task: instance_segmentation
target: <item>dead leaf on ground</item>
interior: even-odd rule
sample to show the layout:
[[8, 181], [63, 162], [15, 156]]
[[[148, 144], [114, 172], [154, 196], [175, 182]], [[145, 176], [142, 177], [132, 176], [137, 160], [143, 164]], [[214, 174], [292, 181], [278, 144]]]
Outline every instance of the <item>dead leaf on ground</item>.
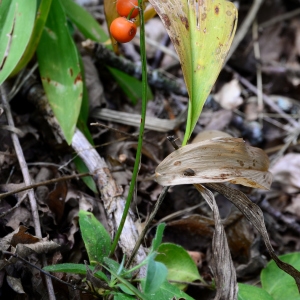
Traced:
[[185, 146], [175, 151], [165, 158], [158, 166], [155, 171], [157, 183], [165, 186], [197, 183], [220, 182], [230, 182], [236, 184], [240, 184], [256, 188], [269, 189], [272, 179], [272, 175], [268, 171], [269, 165], [269, 161], [267, 156], [263, 150], [249, 146], [241, 139], [235, 138], [217, 138]]

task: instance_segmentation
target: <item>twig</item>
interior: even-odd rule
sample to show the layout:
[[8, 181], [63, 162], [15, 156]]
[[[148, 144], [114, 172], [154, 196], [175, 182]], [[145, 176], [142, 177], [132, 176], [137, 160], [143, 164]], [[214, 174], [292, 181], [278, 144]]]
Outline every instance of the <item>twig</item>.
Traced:
[[271, 19], [267, 21], [260, 24], [259, 26], [259, 30], [260, 30], [273, 25], [275, 24], [283, 21], [294, 17], [298, 15], [300, 15], [300, 8], [299, 8], [284, 14], [282, 14]]
[[257, 62], [256, 65], [257, 88], [258, 93], [257, 95], [258, 109], [260, 120], [261, 122], [262, 120], [263, 105], [263, 90], [262, 75], [261, 66], [259, 62], [261, 57], [260, 54], [260, 49], [258, 41], [258, 28], [256, 19], [253, 23], [252, 27], [253, 45], [254, 55]]
[[57, 281], [70, 287], [74, 290], [79, 290], [85, 293], [87, 293], [95, 296], [98, 298], [100, 298], [99, 294], [85, 289], [81, 288], [76, 285], [71, 284], [62, 280], [46, 271], [43, 270], [17, 254], [11, 252], [5, 251], [1, 252], [5, 255], [9, 255], [24, 262], [25, 263], [38, 270], [45, 275], [46, 275], [46, 278], [49, 277]]
[[42, 182], [37, 183], [28, 185], [21, 188], [17, 189], [16, 190], [0, 194], [0, 199], [2, 199], [8, 196], [22, 192], [26, 190], [35, 188], [39, 186], [49, 185], [54, 183], [71, 179], [84, 177], [88, 176], [92, 176], [92, 174], [88, 173], [75, 174], [73, 175], [64, 176], [59, 178], [56, 178]]
[[[284, 119], [292, 125], [293, 127], [298, 128], [299, 128], [299, 123], [290, 117], [291, 116], [287, 114], [278, 107], [271, 98], [264, 94], [263, 95], [263, 99], [266, 104], [274, 111], [280, 114], [282, 117]], [[258, 91], [256, 87], [252, 84], [245, 78], [235, 71], [230, 67], [229, 66], [225, 66], [225, 70], [232, 73], [236, 76], [240, 83], [241, 83], [251, 91], [257, 95], [258, 93]]]
[[264, 0], [254, 0], [254, 1], [246, 17], [236, 33], [226, 60], [225, 65], [237, 48], [247, 33], [252, 23], [256, 16], [258, 11]]
[[[25, 185], [31, 185], [31, 181], [29, 172], [24, 155], [22, 150], [18, 136], [14, 133], [11, 133], [11, 137], [14, 145], [15, 150], [20, 166], [21, 171], [24, 179]], [[35, 233], [38, 238], [42, 238], [42, 234], [38, 211], [37, 202], [35, 198], [33, 189], [28, 190], [28, 196], [31, 208], [32, 215], [34, 224]], [[7, 116], [8, 124], [14, 128], [14, 123], [7, 97], [6, 89], [3, 83], [1, 86], [2, 103]], [[48, 277], [46, 277], [46, 283], [50, 300], [54, 300], [56, 299], [51, 279]], [[47, 264], [46, 256], [43, 254], [42, 259], [43, 265], [46, 266]]]
[[[108, 49], [103, 45], [89, 41], [83, 44], [83, 46], [94, 51], [94, 55], [97, 61], [105, 63], [105, 65], [118, 69], [138, 79], [141, 79], [142, 73], [142, 69], [140, 65], [135, 64], [123, 57], [118, 56]], [[182, 96], [188, 97], [188, 94], [184, 84], [179, 83], [179, 81], [170, 79], [162, 72], [158, 70], [148, 70], [147, 74], [148, 80], [149, 85], [153, 86], [157, 88], [166, 90]]]

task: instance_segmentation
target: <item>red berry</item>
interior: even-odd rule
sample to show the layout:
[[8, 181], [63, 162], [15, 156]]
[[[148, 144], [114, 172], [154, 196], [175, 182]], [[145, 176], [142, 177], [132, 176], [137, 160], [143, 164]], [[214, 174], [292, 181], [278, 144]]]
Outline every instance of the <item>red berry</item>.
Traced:
[[111, 35], [115, 38], [115, 40], [121, 43], [126, 43], [132, 40], [136, 34], [137, 28], [136, 24], [129, 20], [123, 17], [118, 17], [111, 23], [110, 27], [110, 31]]
[[134, 18], [138, 15], [139, 11], [138, 6], [138, 0], [117, 0], [116, 4], [116, 8], [119, 15], [127, 18], [131, 11], [132, 11], [130, 18]]

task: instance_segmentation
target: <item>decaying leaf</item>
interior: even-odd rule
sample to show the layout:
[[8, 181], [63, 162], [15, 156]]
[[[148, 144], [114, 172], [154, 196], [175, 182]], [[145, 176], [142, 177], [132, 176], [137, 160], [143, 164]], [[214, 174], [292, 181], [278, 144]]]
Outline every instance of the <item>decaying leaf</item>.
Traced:
[[224, 228], [222, 224], [218, 208], [213, 193], [201, 185], [197, 184], [195, 186], [209, 205], [213, 212], [215, 227], [212, 244], [212, 268], [214, 275], [217, 289], [217, 293], [214, 300], [226, 299], [237, 300], [238, 287], [237, 285], [235, 268], [231, 257], [229, 248]]
[[212, 87], [216, 80], [222, 67], [232, 42], [236, 27], [237, 15], [237, 10], [232, 2], [221, 0], [216, 1], [210, 0], [193, 1], [181, 0], [166, 1], [156, 0], [148, 0], [152, 5], [160, 17], [172, 41], [180, 59], [184, 77], [190, 99], [186, 132], [183, 144], [186, 144], [196, 124], [205, 101], [210, 92]]
[[240, 184], [256, 188], [269, 189], [272, 179], [272, 174], [268, 172], [269, 162], [268, 158], [263, 150], [246, 145], [242, 139], [236, 138], [217, 138], [208, 140], [185, 146], [175, 151], [168, 156], [160, 163], [156, 169], [156, 179], [159, 184], [167, 186], [174, 185], [197, 183], [220, 182], [224, 182], [228, 181], [235, 184]]

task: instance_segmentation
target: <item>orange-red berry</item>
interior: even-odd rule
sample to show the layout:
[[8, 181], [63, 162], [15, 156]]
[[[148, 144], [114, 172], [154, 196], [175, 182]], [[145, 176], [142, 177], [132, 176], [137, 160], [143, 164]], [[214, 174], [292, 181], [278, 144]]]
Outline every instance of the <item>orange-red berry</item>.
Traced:
[[115, 38], [115, 40], [121, 43], [126, 43], [132, 40], [136, 34], [137, 28], [136, 24], [129, 20], [123, 17], [118, 17], [111, 23], [110, 27], [110, 31], [111, 35]]
[[116, 8], [119, 15], [127, 18], [131, 11], [132, 11], [130, 18], [134, 18], [138, 15], [139, 11], [138, 6], [138, 0], [117, 0], [116, 4]]

